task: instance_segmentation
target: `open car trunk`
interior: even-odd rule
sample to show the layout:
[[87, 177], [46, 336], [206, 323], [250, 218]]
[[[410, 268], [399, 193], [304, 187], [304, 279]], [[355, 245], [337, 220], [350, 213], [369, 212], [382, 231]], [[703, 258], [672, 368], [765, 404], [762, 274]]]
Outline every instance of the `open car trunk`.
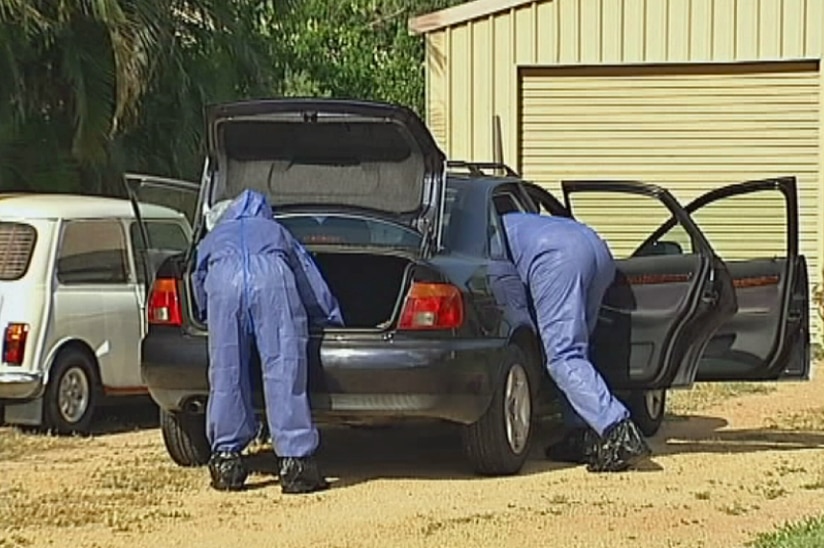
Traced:
[[399, 307], [408, 286], [406, 272], [412, 263], [410, 259], [394, 255], [360, 252], [334, 252], [322, 251], [311, 252], [330, 289], [338, 300], [344, 319], [346, 328], [372, 329], [386, 326], [394, 319], [393, 315]]

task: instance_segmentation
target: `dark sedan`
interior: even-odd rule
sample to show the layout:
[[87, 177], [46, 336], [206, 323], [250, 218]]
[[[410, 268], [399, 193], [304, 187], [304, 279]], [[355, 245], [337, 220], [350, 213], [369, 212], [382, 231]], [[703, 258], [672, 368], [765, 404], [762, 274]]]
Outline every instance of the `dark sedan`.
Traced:
[[[640, 182], [565, 182], [565, 203], [504, 167], [447, 162], [422, 121], [407, 109], [386, 104], [329, 100], [266, 100], [217, 105], [208, 110], [208, 157], [198, 198], [194, 242], [189, 254], [172, 255], [153, 245], [145, 231], [148, 333], [142, 344], [142, 373], [151, 395], [160, 406], [162, 431], [170, 455], [179, 465], [202, 465], [210, 457], [202, 418], [208, 393], [206, 327], [195, 319], [189, 281], [195, 246], [205, 233], [205, 211], [249, 187], [269, 195], [277, 217], [311, 251], [341, 305], [347, 327], [314, 333], [310, 347], [310, 390], [312, 407], [319, 420], [343, 423], [385, 422], [414, 417], [462, 423], [467, 456], [480, 474], [518, 473], [527, 457], [538, 409], [554, 396], [531, 315], [528, 294], [510, 261], [500, 215], [513, 211], [572, 216], [574, 194], [587, 192], [626, 193], [657, 201], [670, 219], [629, 257], [619, 260], [616, 280], [605, 301], [592, 349], [595, 361], [609, 383], [624, 397], [647, 435], [655, 433], [663, 416], [665, 390], [703, 380], [762, 380], [809, 375], [809, 327], [806, 265], [797, 248], [797, 201], [793, 177], [728, 186], [683, 207], [666, 190]], [[706, 204], [731, 195], [765, 191], [783, 192], [789, 210], [787, 257], [728, 262], [719, 258], [689, 214]], [[146, 178], [128, 184], [138, 215], [145, 189], [166, 184]], [[675, 225], [688, 233], [689, 249], [666, 239]], [[255, 378], [257, 409], [262, 412], [260, 382]]]

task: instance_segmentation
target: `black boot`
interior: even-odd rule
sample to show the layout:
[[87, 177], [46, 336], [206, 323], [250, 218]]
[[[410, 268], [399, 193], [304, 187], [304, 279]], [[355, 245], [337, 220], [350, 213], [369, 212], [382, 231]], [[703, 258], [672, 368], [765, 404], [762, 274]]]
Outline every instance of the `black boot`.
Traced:
[[589, 428], [576, 428], [566, 432], [562, 439], [554, 444], [548, 446], [545, 450], [546, 458], [552, 461], [579, 464], [587, 464], [593, 461], [596, 449], [596, 445], [598, 438], [597, 434]]
[[591, 472], [617, 472], [626, 470], [641, 461], [649, 457], [652, 453], [643, 436], [635, 424], [628, 418], [611, 427], [597, 443], [593, 461], [586, 468]]
[[222, 452], [212, 454], [208, 465], [211, 477], [211, 485], [214, 489], [222, 491], [237, 491], [242, 489], [248, 473], [242, 462], [240, 454], [233, 452]]
[[314, 458], [310, 457], [297, 458], [295, 457], [285, 457], [280, 459], [279, 468], [280, 472], [279, 474], [282, 493], [287, 494], [301, 494], [324, 490], [329, 488], [329, 484], [321, 474]]

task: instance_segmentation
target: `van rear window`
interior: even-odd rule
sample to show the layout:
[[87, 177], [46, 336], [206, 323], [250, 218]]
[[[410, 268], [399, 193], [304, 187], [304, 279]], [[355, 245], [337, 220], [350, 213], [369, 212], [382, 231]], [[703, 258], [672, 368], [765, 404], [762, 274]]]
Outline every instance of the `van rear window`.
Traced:
[[28, 224], [11, 222], [0, 222], [0, 281], [13, 281], [22, 278], [27, 272], [36, 241], [37, 233], [34, 227]]

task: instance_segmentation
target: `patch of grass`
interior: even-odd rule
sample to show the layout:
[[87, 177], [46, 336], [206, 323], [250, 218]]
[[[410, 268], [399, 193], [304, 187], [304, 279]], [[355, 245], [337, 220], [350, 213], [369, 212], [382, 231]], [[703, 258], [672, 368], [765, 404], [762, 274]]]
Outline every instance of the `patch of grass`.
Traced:
[[193, 491], [202, 480], [202, 476], [161, 461], [134, 459], [97, 469], [83, 486], [63, 486], [45, 493], [31, 492], [21, 483], [0, 490], [0, 507], [4, 507], [3, 524], [13, 530], [18, 531], [48, 527], [60, 528], [93, 525], [105, 525], [115, 532], [136, 531], [141, 532], [149, 530], [154, 522], [167, 519], [186, 519], [190, 515], [176, 507], [174, 500], [181, 494]]
[[810, 409], [795, 413], [781, 414], [777, 417], [773, 419], [765, 419], [766, 428], [795, 431], [803, 431], [816, 432], [824, 430], [824, 407], [814, 409]]
[[430, 536], [448, 527], [458, 525], [476, 525], [483, 522], [495, 520], [498, 516], [494, 513], [489, 512], [487, 513], [471, 514], [471, 515], [445, 519], [441, 520], [432, 520], [422, 527], [421, 532], [426, 536]]
[[7, 533], [0, 533], [0, 548], [21, 548], [31, 546], [34, 542], [29, 538], [14, 532], [9, 532]]
[[25, 433], [18, 429], [10, 427], [2, 427], [0, 431], [0, 460], [9, 460], [30, 454], [48, 452], [57, 449], [68, 449], [80, 447], [91, 442], [92, 438], [76, 436], [60, 436], [42, 433]]
[[756, 548], [818, 548], [824, 545], [824, 515], [823, 517], [811, 518], [800, 522], [788, 524], [776, 531], [769, 533], [759, 535], [756, 539], [747, 545]]
[[720, 507], [719, 510], [729, 515], [737, 516], [747, 513], [749, 509], [738, 501], [732, 503], [732, 504]]
[[763, 383], [730, 382], [732, 383], [698, 383], [688, 390], [672, 390], [668, 396], [668, 405], [670, 414], [674, 416], [692, 414], [707, 409], [729, 399], [744, 396], [758, 394], [767, 394], [776, 390], [775, 385]]

